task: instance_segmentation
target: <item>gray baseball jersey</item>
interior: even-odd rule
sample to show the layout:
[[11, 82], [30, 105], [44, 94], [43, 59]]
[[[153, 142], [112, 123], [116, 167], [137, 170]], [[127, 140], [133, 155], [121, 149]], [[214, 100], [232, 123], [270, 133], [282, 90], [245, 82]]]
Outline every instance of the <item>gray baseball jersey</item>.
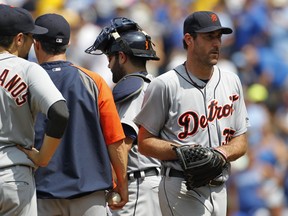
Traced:
[[[158, 195], [158, 187], [162, 176], [154, 174], [156, 175], [148, 176], [144, 176], [137, 178], [130, 178], [128, 184], [129, 200], [124, 207], [120, 210], [116, 211], [112, 211], [112, 216], [129, 215], [135, 215], [139, 216], [146, 215], [155, 215], [160, 216], [162, 215], [160, 209]], [[144, 97], [145, 92], [149, 83], [151, 83], [146, 80], [145, 82], [143, 78], [137, 77], [137, 79], [140, 79], [142, 85], [136, 85], [140, 88], [134, 91], [128, 99], [121, 102], [116, 103], [119, 115], [121, 119], [122, 124], [128, 125], [133, 129], [136, 134], [138, 134], [139, 128], [133, 121], [136, 115], [140, 112], [142, 105]], [[151, 157], [147, 157], [143, 155], [138, 152], [138, 147], [137, 143], [134, 143], [131, 148], [128, 155], [128, 166], [127, 170], [129, 177], [134, 175], [135, 172], [140, 171], [147, 170], [151, 168], [157, 169], [160, 174], [160, 161], [156, 159]], [[127, 80], [128, 76], [135, 76], [140, 73], [135, 73], [124, 77], [116, 84], [124, 87], [124, 89], [131, 89], [132, 84], [124, 81]], [[144, 79], [153, 80], [153, 75], [147, 74]], [[136, 80], [132, 78], [133, 82]]]
[[[137, 125], [135, 124], [133, 120], [138, 113], [140, 112], [145, 92], [149, 83], [145, 82], [144, 81], [144, 85], [140, 93], [133, 96], [133, 98], [128, 98], [130, 99], [119, 103], [116, 103], [116, 105], [121, 121], [122, 124], [124, 124], [128, 125], [133, 128], [137, 135], [139, 130], [139, 129]], [[154, 158], [144, 156], [138, 152], [138, 145], [133, 145], [129, 153], [128, 157], [129, 157], [127, 170], [128, 174], [130, 172], [147, 169], [147, 168], [152, 167], [158, 167], [160, 166], [160, 162]], [[152, 75], [148, 74], [147, 76], [150, 80], [154, 79]]]
[[[188, 73], [183, 65], [180, 65], [173, 70], [167, 72], [155, 78], [149, 85], [144, 99], [144, 103], [141, 111], [135, 119], [136, 123], [145, 127], [151, 133], [163, 139], [175, 142], [181, 144], [191, 144], [196, 143], [205, 146], [215, 147], [226, 144], [232, 137], [237, 136], [246, 132], [249, 125], [249, 121], [246, 109], [242, 90], [242, 86], [237, 75], [233, 73], [223, 72], [215, 65], [212, 77], [207, 84]], [[176, 169], [181, 170], [180, 165], [174, 161], [163, 161], [163, 165]]]
[[1, 163], [0, 168], [12, 165], [21, 164], [23, 165], [34, 166], [33, 162], [21, 151], [17, 149], [15, 145], [21, 145], [27, 148], [32, 148], [34, 141], [34, 122], [37, 112], [47, 113], [50, 106], [57, 101], [65, 99], [55, 86], [44, 69], [37, 64], [25, 60], [9, 53], [2, 53], [0, 56], [1, 65], [0, 63], [0, 125], [0, 157]]

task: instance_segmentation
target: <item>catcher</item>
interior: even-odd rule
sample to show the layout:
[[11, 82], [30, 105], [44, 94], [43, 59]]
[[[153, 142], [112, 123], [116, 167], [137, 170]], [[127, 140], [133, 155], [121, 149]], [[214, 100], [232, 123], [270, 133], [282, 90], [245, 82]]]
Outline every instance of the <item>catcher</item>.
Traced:
[[229, 177], [230, 163], [245, 154], [247, 147], [246, 133], [249, 122], [244, 100], [241, 82], [235, 73], [225, 72], [216, 66], [219, 56], [222, 34], [231, 34], [233, 29], [222, 27], [218, 17], [215, 13], [208, 11], [199, 11], [188, 16], [184, 22], [184, 30], [183, 43], [187, 53], [187, 60], [182, 64], [152, 80], [146, 91], [141, 111], [134, 120], [140, 127], [138, 138], [139, 152], [147, 156], [154, 157], [162, 161], [162, 171], [163, 177], [159, 186], [159, 199], [162, 215], [169, 216], [223, 216], [227, 215], [227, 197], [225, 183]]

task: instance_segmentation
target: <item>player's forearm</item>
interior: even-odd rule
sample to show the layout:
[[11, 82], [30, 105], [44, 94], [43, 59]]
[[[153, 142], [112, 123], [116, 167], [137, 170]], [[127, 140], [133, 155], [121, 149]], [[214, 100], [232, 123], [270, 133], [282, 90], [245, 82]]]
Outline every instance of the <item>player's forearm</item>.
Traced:
[[68, 108], [65, 101], [60, 100], [51, 105], [48, 111], [48, 120], [46, 129], [45, 133], [46, 132], [42, 146], [38, 153], [37, 149], [32, 149], [32, 152], [28, 152], [28, 156], [30, 156], [30, 159], [34, 162], [36, 166], [43, 166], [41, 167], [47, 166], [55, 152], [58, 146], [65, 131], [68, 121], [69, 117], [69, 113]]
[[122, 140], [118, 142], [108, 146], [108, 153], [109, 151], [110, 160], [116, 175], [116, 181], [117, 186], [112, 190], [114, 190], [120, 194], [121, 198], [121, 202], [117, 204], [119, 206], [110, 206], [110, 208], [115, 209], [122, 208], [128, 201], [128, 185], [127, 172], [128, 156], [128, 152], [127, 147], [124, 141]]
[[173, 143], [155, 138], [147, 138], [145, 139], [139, 140], [139, 145], [138, 143], [140, 153], [149, 157], [158, 158], [156, 159], [163, 160], [173, 160], [177, 159], [175, 152], [173, 149]]
[[219, 147], [216, 149], [220, 149], [221, 152], [224, 153], [228, 161], [235, 161], [246, 153], [248, 145], [247, 139], [247, 135], [245, 134], [241, 134], [243, 135], [240, 135], [231, 139], [231, 141], [227, 144]]
[[39, 163], [35, 165], [42, 166], [47, 166], [54, 154], [60, 143], [61, 139], [56, 138], [45, 135], [43, 143], [41, 148], [39, 151], [38, 162]]
[[139, 131], [138, 138], [138, 149], [141, 154], [161, 160], [173, 160], [177, 159], [177, 157], [174, 150], [173, 149], [172, 143], [169, 141], [162, 140], [156, 137], [147, 131], [145, 128], [141, 127]]
[[31, 161], [32, 160], [36, 167], [40, 166], [42, 167], [47, 166], [55, 152], [61, 140], [57, 138], [50, 137], [46, 135], [45, 135], [42, 147], [41, 148], [39, 151], [35, 148], [29, 149], [25, 149], [22, 147], [18, 146], [18, 148], [22, 150], [28, 157]]
[[125, 140], [126, 147], [128, 152], [130, 151], [133, 145], [134, 140], [128, 137], [126, 137]]
[[127, 179], [127, 173], [128, 155], [128, 151], [126, 146], [123, 140], [122, 140], [118, 142], [110, 145], [108, 145], [108, 150], [111, 162], [112, 165], [117, 177], [117, 182], [125, 182]]

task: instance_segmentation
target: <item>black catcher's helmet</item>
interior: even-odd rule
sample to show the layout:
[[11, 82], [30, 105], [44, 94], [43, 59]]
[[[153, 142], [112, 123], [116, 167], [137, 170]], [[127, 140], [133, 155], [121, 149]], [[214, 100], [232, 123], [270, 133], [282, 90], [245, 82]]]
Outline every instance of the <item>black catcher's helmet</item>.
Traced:
[[142, 30], [138, 24], [124, 17], [118, 17], [111, 20], [111, 25], [103, 28], [99, 35], [96, 39], [93, 45], [85, 50], [86, 53], [95, 55], [99, 55], [104, 54], [109, 55], [117, 52], [122, 51], [127, 54], [147, 59], [155, 60], [159, 60], [159, 58], [151, 45], [154, 45], [151, 40], [151, 38], [147, 33]]

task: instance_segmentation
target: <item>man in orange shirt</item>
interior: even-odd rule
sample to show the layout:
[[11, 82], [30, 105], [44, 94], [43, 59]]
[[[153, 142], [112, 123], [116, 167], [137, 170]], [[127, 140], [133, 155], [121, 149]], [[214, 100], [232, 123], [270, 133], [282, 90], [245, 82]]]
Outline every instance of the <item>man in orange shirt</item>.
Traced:
[[[34, 45], [35, 53], [39, 63], [47, 72], [58, 89], [60, 90], [67, 102], [70, 113], [70, 120], [59, 148], [52, 159], [50, 164], [45, 168], [39, 168], [35, 174], [38, 204], [38, 215], [107, 215], [106, 208], [105, 191], [113, 188], [112, 180], [111, 163], [116, 174], [117, 180], [117, 186], [113, 190], [119, 193], [122, 200], [117, 204], [110, 204], [111, 209], [120, 209], [125, 205], [128, 200], [127, 169], [127, 152], [124, 141], [124, 134], [116, 108], [111, 91], [104, 79], [97, 74], [80, 67], [74, 66], [71, 62], [67, 61], [65, 53], [69, 43], [70, 35], [70, 27], [67, 21], [62, 16], [55, 14], [46, 14], [37, 18], [35, 22], [38, 25], [48, 29], [48, 33], [41, 35], [34, 35], [35, 42]], [[45, 127], [45, 118], [42, 116], [38, 116], [36, 127], [35, 126], [36, 134], [35, 145], [38, 146], [43, 136], [43, 130]]]

